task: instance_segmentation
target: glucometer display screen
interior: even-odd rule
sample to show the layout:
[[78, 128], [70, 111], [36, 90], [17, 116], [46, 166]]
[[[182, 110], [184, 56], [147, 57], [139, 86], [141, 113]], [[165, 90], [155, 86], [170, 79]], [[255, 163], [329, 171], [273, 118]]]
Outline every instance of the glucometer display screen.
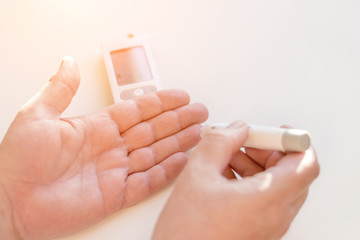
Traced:
[[111, 57], [115, 74], [117, 81], [118, 85], [124, 85], [133, 83], [137, 82], [148, 81], [152, 80], [152, 75], [144, 47], [140, 46], [133, 47], [114, 51], [111, 52]]

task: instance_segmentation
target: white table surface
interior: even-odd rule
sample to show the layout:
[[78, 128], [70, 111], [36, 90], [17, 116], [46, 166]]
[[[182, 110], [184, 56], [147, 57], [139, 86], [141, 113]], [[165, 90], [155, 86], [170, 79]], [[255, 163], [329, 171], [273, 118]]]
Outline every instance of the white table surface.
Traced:
[[[300, 1], [220, 0], [125, 0], [0, 0], [0, 107], [1, 111], [0, 134], [2, 138], [17, 111], [56, 71], [63, 55], [73, 55], [81, 67], [82, 82], [77, 94], [64, 116], [78, 115], [98, 110], [112, 103], [111, 93], [107, 79], [100, 46], [100, 42], [117, 39], [129, 33], [156, 33], [150, 42], [162, 83], [165, 87], [186, 89], [191, 95], [193, 100], [206, 104], [210, 112], [209, 122], [223, 122], [242, 119], [250, 123], [278, 126], [284, 123], [309, 130], [322, 167], [320, 177], [312, 186], [309, 197], [284, 239], [308, 240], [329, 239], [360, 239], [358, 232], [360, 208], [359, 140], [360, 126], [360, 27], [360, 0], [304, 0]], [[157, 217], [169, 193], [168, 189], [131, 208], [116, 213], [90, 229], [64, 239], [149, 239]]]

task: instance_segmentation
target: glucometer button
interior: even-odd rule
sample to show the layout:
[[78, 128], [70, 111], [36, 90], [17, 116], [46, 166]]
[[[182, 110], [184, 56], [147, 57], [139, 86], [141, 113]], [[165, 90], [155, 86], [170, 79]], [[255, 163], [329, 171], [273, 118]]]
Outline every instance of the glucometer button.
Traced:
[[134, 90], [134, 95], [136, 96], [140, 96], [144, 95], [144, 90], [140, 88]]

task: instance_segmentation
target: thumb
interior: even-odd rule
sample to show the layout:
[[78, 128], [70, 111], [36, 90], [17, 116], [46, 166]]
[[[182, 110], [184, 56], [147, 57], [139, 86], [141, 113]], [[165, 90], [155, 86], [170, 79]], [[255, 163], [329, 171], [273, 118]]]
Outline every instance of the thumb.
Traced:
[[244, 122], [240, 121], [236, 121], [224, 129], [218, 128], [211, 128], [206, 130], [208, 131], [203, 131], [203, 137], [197, 147], [192, 153], [190, 157], [191, 159], [189, 164], [195, 164], [198, 166], [199, 162], [204, 169], [206, 166], [213, 167], [221, 174], [223, 170], [227, 167], [234, 153], [240, 150], [248, 135], [248, 127]]
[[67, 56], [62, 59], [62, 61], [58, 71], [42, 89], [25, 105], [23, 110], [29, 111], [39, 117], [44, 117], [44, 114], [51, 118], [60, 117], [61, 113], [67, 108], [75, 94], [78, 88], [80, 81], [80, 77], [79, 70], [77, 65], [72, 57]]

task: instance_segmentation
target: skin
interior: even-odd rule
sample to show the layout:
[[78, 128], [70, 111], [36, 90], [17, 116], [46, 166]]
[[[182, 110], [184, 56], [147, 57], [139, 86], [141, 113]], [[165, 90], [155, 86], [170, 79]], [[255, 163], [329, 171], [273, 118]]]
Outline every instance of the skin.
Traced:
[[97, 112], [73, 118], [61, 118], [62, 113], [70, 103], [77, 90], [80, 80], [78, 67], [71, 57], [65, 57], [57, 72], [43, 89], [22, 108], [11, 125], [0, 146], [0, 213], [0, 239], [49, 239], [74, 233], [91, 225], [116, 211], [133, 205], [165, 186], [179, 174], [188, 159], [184, 152], [195, 146], [199, 142], [200, 123], [207, 119], [207, 110], [202, 104], [189, 104], [189, 94], [179, 90], [168, 90], [144, 96], [131, 101], [115, 104]]
[[[204, 240], [213, 239], [224, 239], [228, 240], [237, 239], [247, 240], [280, 239], [285, 233], [306, 199], [310, 185], [319, 174], [319, 166], [315, 152], [312, 148], [303, 153], [287, 153], [250, 149], [245, 149], [246, 153], [239, 151], [248, 134], [248, 129], [245, 123], [240, 121], [232, 124], [226, 129], [215, 129], [205, 134], [198, 146], [192, 153], [188, 163], [176, 181], [175, 187], [166, 204], [159, 218], [153, 234], [153, 240], [173, 239], [200, 239]], [[235, 179], [230, 167], [244, 178], [240, 181]]]

